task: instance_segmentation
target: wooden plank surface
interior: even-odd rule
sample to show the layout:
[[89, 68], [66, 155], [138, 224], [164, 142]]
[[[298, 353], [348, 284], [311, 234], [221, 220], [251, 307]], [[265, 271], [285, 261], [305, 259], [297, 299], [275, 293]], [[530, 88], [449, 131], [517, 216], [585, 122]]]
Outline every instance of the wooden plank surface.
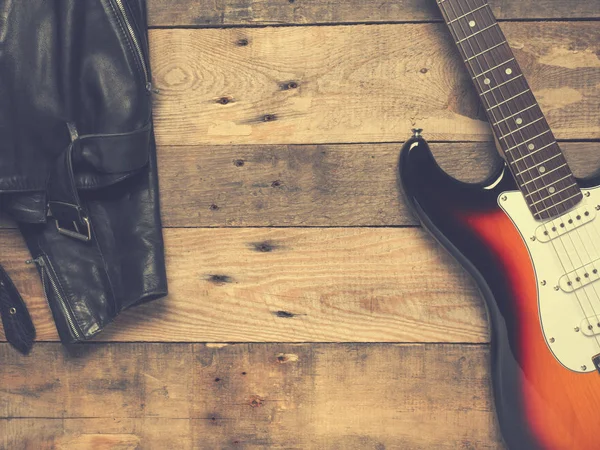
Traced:
[[[430, 139], [448, 141], [490, 141], [490, 129], [466, 71], [442, 24], [391, 25], [212, 29], [179, 29], [153, 30], [150, 35], [155, 86], [161, 92], [155, 96], [157, 137], [161, 146], [187, 146], [203, 144], [266, 144], [396, 142], [405, 139], [407, 131], [416, 125], [427, 130]], [[600, 124], [597, 119], [600, 79], [600, 28], [596, 22], [539, 22], [533, 23], [505, 23], [503, 29], [558, 139], [600, 139]]]
[[0, 449], [70, 449], [75, 448], [114, 449], [213, 448], [345, 449], [502, 449], [490, 398], [487, 346], [423, 345], [320, 345], [242, 344], [225, 346], [146, 344], [88, 345], [76, 347], [68, 358], [65, 350], [56, 344], [39, 344], [29, 358], [19, 356], [5, 344], [0, 349]]
[[[417, 221], [410, 212], [399, 190], [397, 182], [398, 157], [401, 144], [362, 144], [358, 145], [270, 146], [219, 146], [165, 147], [159, 149], [159, 164], [164, 223], [168, 227], [237, 227], [274, 226], [278, 227], [333, 226], [382, 226], [417, 225]], [[432, 151], [442, 168], [458, 179], [469, 182], [481, 181], [491, 174], [500, 160], [492, 143], [440, 143], [431, 145]], [[583, 143], [563, 143], [562, 147], [576, 175], [583, 177], [591, 175], [600, 169], [600, 142]]]
[[[466, 274], [420, 229], [363, 228], [245, 229], [170, 229], [165, 232], [170, 295], [166, 299], [140, 306], [124, 313], [113, 327], [107, 328], [97, 339], [105, 341], [200, 342], [487, 342], [488, 336], [485, 314], [474, 286]], [[6, 230], [0, 233], [1, 263], [6, 267], [25, 298], [37, 328], [39, 340], [57, 340], [57, 335], [34, 268], [24, 263], [28, 256], [17, 232]]]
[[[434, 0], [350, 0], [342, 1], [320, 0], [148, 0], [150, 26], [198, 26], [296, 24], [349, 23], [366, 22], [404, 22], [442, 20]], [[490, 0], [489, 2], [496, 16], [501, 20], [528, 19], [587, 19], [600, 17], [600, 0], [538, 0], [534, 1], [512, 0]]]
[[[126, 312], [93, 343], [65, 348], [55, 342], [37, 343], [30, 357], [22, 357], [5, 343], [0, 343], [0, 450], [217, 448], [388, 449], [502, 449], [490, 393], [488, 331], [484, 308], [472, 280], [419, 228], [398, 193], [396, 175], [399, 146], [413, 126], [423, 127], [430, 141], [452, 141], [431, 146], [442, 167], [460, 180], [477, 181], [489, 174], [494, 160], [490, 131], [466, 73], [443, 25], [440, 21], [434, 0], [210, 0], [148, 0], [151, 26], [150, 38], [155, 86], [155, 107], [170, 294], [167, 298]], [[600, 0], [489, 0], [500, 20], [549, 19], [553, 21], [501, 24], [559, 140], [600, 140], [600, 27]], [[7, 267], [31, 309], [40, 341], [57, 341], [57, 335], [34, 268], [23, 263], [29, 257], [17, 230], [0, 230], [0, 262]], [[567, 142], [562, 145], [577, 175], [589, 175], [599, 167], [599, 142]], [[261, 28], [268, 25], [328, 24]]]
[[[219, 146], [163, 147], [158, 148], [163, 224], [167, 228], [216, 227], [333, 227], [414, 226], [419, 223], [409, 210], [397, 184], [398, 157], [402, 143], [388, 144]], [[442, 168], [453, 177], [466, 182], [478, 182], [489, 176], [500, 161], [493, 144], [488, 142], [474, 143], [431, 143], [431, 149]], [[600, 168], [600, 142], [565, 142], [561, 145], [575, 174], [580, 177], [593, 176]], [[15, 224], [5, 220], [0, 226], [4, 228], [15, 228]]]

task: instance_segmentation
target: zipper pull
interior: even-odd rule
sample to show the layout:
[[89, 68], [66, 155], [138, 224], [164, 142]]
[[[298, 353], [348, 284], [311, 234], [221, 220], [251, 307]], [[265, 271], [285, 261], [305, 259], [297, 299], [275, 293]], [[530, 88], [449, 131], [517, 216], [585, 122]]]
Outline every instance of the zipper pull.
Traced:
[[25, 264], [29, 265], [31, 264], [35, 264], [40, 267], [43, 267], [45, 264], [42, 257], [38, 257], [36, 258], [30, 259], [25, 261]]
[[145, 87], [147, 92], [151, 94], [160, 94], [160, 90], [158, 88], [154, 88], [153, 84], [151, 82], [147, 82]]

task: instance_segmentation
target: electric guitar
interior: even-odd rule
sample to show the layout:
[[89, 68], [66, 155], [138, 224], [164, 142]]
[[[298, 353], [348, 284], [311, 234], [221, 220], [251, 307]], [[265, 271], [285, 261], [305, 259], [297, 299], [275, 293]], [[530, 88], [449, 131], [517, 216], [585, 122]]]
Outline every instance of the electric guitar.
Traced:
[[600, 449], [600, 189], [600, 178], [585, 180], [575, 178], [490, 8], [484, 0], [436, 0], [484, 106], [504, 162], [491, 178], [480, 184], [466, 184], [449, 177], [436, 163], [419, 129], [404, 146], [400, 160], [400, 178], [409, 202], [425, 227], [475, 278], [488, 307], [492, 336], [492, 371], [494, 398], [501, 432], [509, 449], [577, 450]]

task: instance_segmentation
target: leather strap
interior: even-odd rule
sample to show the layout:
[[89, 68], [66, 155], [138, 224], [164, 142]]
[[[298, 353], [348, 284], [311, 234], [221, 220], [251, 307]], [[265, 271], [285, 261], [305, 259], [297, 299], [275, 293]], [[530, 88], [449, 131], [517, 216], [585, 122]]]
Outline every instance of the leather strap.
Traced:
[[6, 271], [0, 265], [0, 313], [7, 341], [20, 352], [24, 354], [28, 354], [32, 347], [36, 335], [35, 328], [26, 306], [23, 300]]
[[69, 123], [69, 129], [71, 133], [72, 141], [65, 151], [60, 155], [55, 164], [54, 169], [48, 181], [47, 189], [48, 201], [48, 215], [56, 218], [56, 226], [61, 233], [70, 237], [86, 242], [91, 241], [91, 227], [88, 216], [81, 203], [76, 185], [73, 162], [73, 156], [74, 150], [79, 144], [79, 139], [75, 126]]
[[[57, 159], [48, 181], [47, 187], [48, 215], [56, 219], [56, 225], [59, 231], [64, 235], [86, 242], [91, 240], [91, 225], [89, 217], [80, 199], [78, 190], [79, 186], [86, 185], [85, 181], [79, 180], [75, 170], [76, 166], [91, 166], [96, 173], [121, 176], [141, 168], [147, 164], [149, 143], [151, 132], [151, 125], [130, 133], [80, 136], [74, 123], [67, 123], [71, 137], [71, 143]], [[91, 183], [96, 186], [101, 186], [100, 182]]]

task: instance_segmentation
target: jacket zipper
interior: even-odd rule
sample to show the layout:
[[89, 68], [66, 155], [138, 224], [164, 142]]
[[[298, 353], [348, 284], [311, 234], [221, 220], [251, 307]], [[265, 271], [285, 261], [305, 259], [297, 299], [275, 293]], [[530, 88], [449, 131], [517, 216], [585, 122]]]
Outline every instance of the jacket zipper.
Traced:
[[128, 14], [123, 0], [112, 0], [116, 6], [118, 11], [119, 12], [133, 46], [144, 76], [145, 86], [149, 92], [151, 89], [151, 84], [149, 78], [149, 72], [139, 39], [135, 31], [134, 26]]
[[35, 263], [40, 269], [44, 294], [47, 302], [50, 306], [50, 300], [49, 302], [46, 279], [48, 280], [54, 296], [61, 306], [65, 314], [65, 316], [71, 332], [79, 340], [81, 340], [82, 334], [77, 327], [70, 308], [64, 296], [59, 288], [58, 282], [55, 280], [56, 275], [53, 270], [51, 264], [48, 263], [45, 257], [41, 256], [34, 259], [26, 261], [27, 264]]

